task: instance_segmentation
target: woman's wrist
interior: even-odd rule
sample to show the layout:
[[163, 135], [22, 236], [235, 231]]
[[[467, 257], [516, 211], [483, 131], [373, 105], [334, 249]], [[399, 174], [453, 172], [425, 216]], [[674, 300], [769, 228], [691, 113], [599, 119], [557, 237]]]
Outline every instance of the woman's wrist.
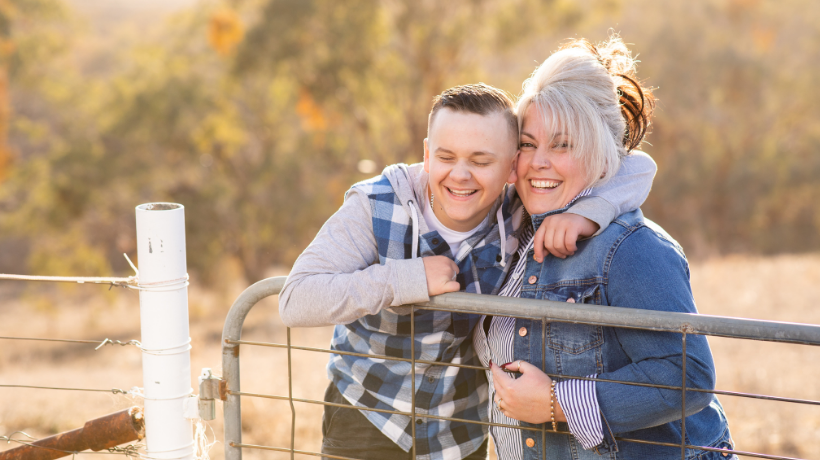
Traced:
[[557, 423], [555, 413], [556, 398], [555, 393], [555, 380], [551, 380], [550, 387], [550, 420], [552, 427], [553, 431], [557, 431]]
[[[550, 397], [553, 402], [553, 410], [554, 414], [555, 422], [562, 422], [566, 423], [567, 421], [565, 414], [561, 405], [560, 400], [558, 396], [558, 388], [556, 380], [552, 380], [550, 386]], [[551, 422], [551, 420], [547, 420], [547, 422]]]

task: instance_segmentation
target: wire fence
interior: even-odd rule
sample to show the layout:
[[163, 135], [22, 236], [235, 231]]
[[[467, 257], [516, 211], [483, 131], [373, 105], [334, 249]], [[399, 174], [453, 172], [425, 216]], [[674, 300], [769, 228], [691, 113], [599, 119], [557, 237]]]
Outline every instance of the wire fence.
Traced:
[[[125, 456], [131, 458], [140, 456], [140, 449], [144, 449], [144, 445], [139, 443], [105, 449], [105, 452], [61, 450], [53, 447], [41, 446], [36, 444], [39, 440], [22, 431], [16, 431], [8, 435], [0, 435], [0, 442], [13, 443], [59, 453], [63, 456], [84, 454]], [[0, 274], [0, 280], [55, 282], [69, 282], [81, 284], [96, 284], [109, 285], [109, 289], [113, 287], [135, 288], [139, 279], [135, 276], [125, 278], [109, 277], [100, 278], [94, 277], [52, 277]], [[0, 340], [13, 341], [64, 343], [79, 345], [96, 345], [94, 351], [99, 350], [107, 345], [132, 346], [142, 349], [141, 343], [137, 340], [130, 340], [124, 341], [107, 338], [101, 340], [6, 336], [0, 336]], [[136, 386], [128, 390], [117, 388], [108, 389], [35, 385], [1, 382], [0, 388], [48, 390], [118, 394], [134, 397], [143, 397], [142, 389]], [[14, 436], [21, 435], [24, 439]]]
[[[697, 392], [814, 406], [820, 405], [820, 401], [724, 390], [711, 390], [687, 387], [686, 356], [687, 337], [692, 334], [816, 346], [820, 345], [820, 326], [803, 324], [631, 309], [460, 293], [452, 293], [436, 297], [429, 302], [411, 307], [411, 344], [415, 344], [415, 316], [417, 309], [523, 318], [541, 321], [542, 356], [546, 356], [546, 325], [550, 322], [566, 322], [578, 324], [680, 333], [682, 349], [682, 378], [680, 386], [661, 385], [560, 374], [546, 374], [555, 379], [578, 379], [681, 391], [681, 444], [674, 444], [615, 436], [616, 441], [680, 448], [681, 458], [686, 459], [687, 450], [709, 451], [755, 458], [778, 460], [800, 460], [795, 458], [769, 454], [686, 444], [686, 393]], [[385, 355], [373, 355], [293, 345], [288, 327], [286, 344], [241, 340], [242, 323], [249, 312], [262, 298], [279, 294], [286, 278], [276, 277], [261, 281], [246, 289], [234, 303], [227, 317], [223, 331], [223, 376], [229, 388], [224, 407], [225, 427], [225, 460], [240, 460], [243, 448], [291, 453], [291, 458], [298, 455], [350, 460], [356, 459], [295, 449], [296, 419], [297, 415], [294, 403], [352, 408], [348, 405], [293, 397], [293, 350], [338, 354], [407, 362], [411, 364], [413, 383], [416, 376], [416, 364], [488, 370], [484, 367], [416, 359], [414, 348], [409, 359]], [[241, 420], [241, 397], [249, 397], [288, 401], [291, 408], [291, 434], [290, 447], [268, 446], [242, 443]], [[239, 350], [241, 345], [286, 349], [288, 364], [288, 396], [241, 392]], [[355, 407], [359, 410], [403, 415], [411, 418], [413, 441], [411, 452], [415, 457], [415, 422], [418, 417], [524, 430], [540, 434], [544, 446], [547, 432], [571, 436], [571, 432], [553, 430], [549, 423], [533, 428], [416, 413], [414, 387], [411, 412]], [[546, 449], [541, 449], [542, 458], [546, 459]]]

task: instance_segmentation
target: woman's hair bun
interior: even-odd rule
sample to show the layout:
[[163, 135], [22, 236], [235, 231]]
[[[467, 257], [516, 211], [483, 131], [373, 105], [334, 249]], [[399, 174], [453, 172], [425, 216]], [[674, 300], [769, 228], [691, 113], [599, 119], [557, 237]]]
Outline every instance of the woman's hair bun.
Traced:
[[636, 76], [636, 61], [627, 47], [618, 35], [613, 34], [608, 41], [596, 45], [585, 39], [575, 39], [563, 45], [560, 49], [582, 49], [595, 56], [604, 68], [609, 72], [617, 88], [621, 110], [627, 128], [624, 134], [623, 145], [627, 151], [633, 150], [639, 146], [648, 132], [656, 100], [651, 89], [643, 86]]

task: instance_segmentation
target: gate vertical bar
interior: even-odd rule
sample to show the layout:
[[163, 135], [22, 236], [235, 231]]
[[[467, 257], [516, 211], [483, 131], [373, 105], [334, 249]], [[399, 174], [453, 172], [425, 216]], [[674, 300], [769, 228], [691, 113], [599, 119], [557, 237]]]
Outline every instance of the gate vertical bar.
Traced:
[[293, 460], [295, 453], [295, 435], [296, 413], [293, 401], [292, 367], [291, 328], [287, 327], [287, 346], [288, 374], [288, 381], [289, 401], [292, 415], [291, 432], [291, 447], [290, 458]]
[[685, 422], [686, 414], [686, 390], [687, 380], [686, 371], [687, 353], [686, 349], [687, 341], [687, 333], [685, 327], [682, 333], [682, 374], [681, 397], [682, 401], [681, 434], [682, 438], [681, 443], [681, 459], [685, 460], [686, 438], [686, 420]]
[[[542, 370], [545, 374], [547, 373], [546, 366], [546, 323], [547, 325], [546, 317], [542, 318], [541, 327], [542, 355], [542, 361], [541, 366]], [[547, 422], [543, 423], [541, 432], [542, 442], [542, 460], [546, 460], [546, 434]]]
[[161, 460], [194, 459], [194, 444], [191, 423], [184, 418], [184, 403], [191, 393], [190, 344], [188, 313], [187, 274], [184, 211], [183, 205], [171, 203], [150, 203], [136, 206], [136, 218], [139, 273], [141, 333], [147, 457]]
[[412, 434], [413, 438], [411, 451], [413, 460], [416, 458], [416, 410], [415, 397], [416, 389], [415, 382], [416, 374], [415, 351], [415, 306], [412, 305], [410, 314], [411, 324], [411, 364], [412, 368], [411, 381], [411, 408], [412, 412], [411, 425]]

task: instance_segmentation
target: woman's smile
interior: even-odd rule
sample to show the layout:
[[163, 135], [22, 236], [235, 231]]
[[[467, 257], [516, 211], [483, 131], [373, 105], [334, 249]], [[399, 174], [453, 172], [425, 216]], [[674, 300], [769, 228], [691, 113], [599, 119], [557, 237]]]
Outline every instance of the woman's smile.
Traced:
[[557, 180], [543, 179], [535, 179], [531, 178], [529, 181], [531, 187], [537, 190], [547, 190], [554, 189], [560, 185], [561, 185], [562, 181]]

